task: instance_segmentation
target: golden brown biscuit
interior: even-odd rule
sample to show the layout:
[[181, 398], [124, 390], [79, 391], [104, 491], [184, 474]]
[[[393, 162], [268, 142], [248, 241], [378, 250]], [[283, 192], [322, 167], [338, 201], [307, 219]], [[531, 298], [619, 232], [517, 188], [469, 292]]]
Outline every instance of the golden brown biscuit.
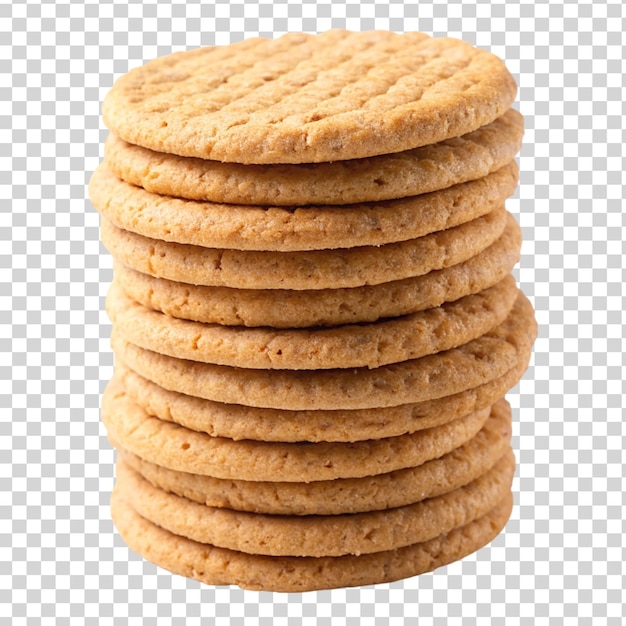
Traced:
[[347, 288], [378, 284], [421, 275], [465, 261], [491, 245], [501, 236], [507, 224], [509, 214], [502, 208], [461, 225], [412, 240], [379, 246], [368, 246], [346, 249], [296, 252], [248, 251], [209, 248], [159, 241], [120, 229], [103, 219], [101, 225], [101, 239], [115, 260], [140, 272], [177, 281], [201, 285], [230, 287], [242, 289], [280, 289], [313, 290]]
[[364, 409], [387, 407], [436, 399], [470, 389], [499, 377], [525, 359], [536, 335], [536, 325], [532, 305], [521, 292], [511, 312], [504, 322], [481, 337], [459, 347], [432, 355], [370, 370], [366, 368], [310, 371], [268, 370], [251, 370], [188, 361], [166, 356], [137, 347], [113, 333], [112, 344], [117, 360], [142, 376], [169, 390], [220, 402], [277, 409], [302, 410]]
[[507, 402], [501, 399], [492, 408], [490, 417], [478, 433], [462, 446], [439, 458], [428, 461], [419, 466], [367, 477], [313, 482], [309, 483], [244, 481], [216, 478], [172, 470], [146, 461], [124, 449], [119, 442], [113, 442], [122, 459], [156, 487], [209, 506], [276, 515], [332, 515], [355, 513], [399, 507], [443, 494], [463, 486], [488, 471], [508, 449], [511, 436], [511, 409]]
[[222, 508], [210, 507], [156, 488], [122, 461], [117, 462], [117, 487], [126, 499], [132, 501], [134, 510], [146, 519], [173, 533], [199, 542], [250, 554], [276, 556], [304, 556], [317, 557], [367, 554], [396, 549], [428, 540], [471, 522], [489, 512], [510, 492], [516, 459], [509, 448], [501, 459], [483, 475], [454, 491], [399, 508], [348, 515], [277, 516], [243, 512]]
[[401, 151], [459, 136], [492, 122], [507, 111], [516, 95], [516, 83], [500, 59], [467, 43], [449, 38], [433, 39], [422, 33], [397, 34], [379, 31], [355, 33], [335, 30], [318, 35], [289, 34], [274, 40], [254, 39], [222, 47], [208, 47], [157, 58], [119, 78], [102, 103], [105, 124], [125, 141], [161, 152], [239, 163], [307, 163], [353, 159]]
[[467, 556], [493, 540], [503, 529], [511, 514], [513, 503], [512, 495], [508, 494], [491, 512], [472, 522], [428, 541], [393, 550], [358, 556], [328, 557], [278, 557], [251, 555], [196, 542], [174, 534], [153, 524], [135, 512], [132, 504], [115, 488], [111, 500], [111, 511], [114, 523], [122, 538], [128, 546], [148, 560], [174, 573], [198, 580], [208, 585], [225, 585], [234, 584], [246, 589], [289, 592], [297, 592], [389, 582], [427, 572]]
[[125, 389], [130, 398], [148, 412], [162, 420], [174, 422], [192, 430], [235, 440], [248, 439], [263, 441], [309, 442], [332, 441], [351, 442], [397, 436], [440, 425], [492, 405], [519, 381], [528, 365], [529, 353], [521, 356], [519, 363], [503, 375], [489, 382], [456, 394], [425, 402], [382, 408], [354, 410], [308, 410], [294, 411], [248, 407], [237, 404], [225, 404], [166, 390], [117, 363], [114, 377]]
[[226, 479], [257, 481], [307, 482], [377, 475], [408, 467], [413, 467], [458, 448], [475, 435], [489, 418], [490, 408], [483, 409], [436, 427], [397, 437], [351, 443], [285, 443], [245, 440], [237, 441], [209, 436], [151, 416], [141, 407], [132, 401], [115, 382], [110, 382], [102, 398], [102, 420], [112, 441], [117, 442], [125, 449], [148, 461], [174, 470]]
[[519, 294], [514, 278], [510, 276], [490, 288], [451, 303], [409, 315], [368, 324], [349, 325], [328, 329], [276, 329], [231, 327], [177, 319], [145, 307], [128, 297], [116, 283], [112, 284], [107, 297], [107, 311], [117, 333], [126, 340], [146, 349], [178, 358], [250, 369], [322, 369], [363, 367], [374, 368], [431, 354], [461, 345], [486, 333], [505, 320]]
[[[523, 117], [511, 108], [502, 116], [486, 126], [465, 135], [412, 150], [364, 159], [303, 165], [245, 165], [178, 156], [150, 150], [125, 142], [111, 133], [105, 144], [105, 161], [109, 170], [122, 180], [157, 194], [220, 203], [277, 206], [294, 206], [319, 204], [340, 205], [404, 198], [428, 193], [485, 177], [510, 163], [520, 149], [523, 133]], [[471, 197], [472, 184], [465, 187], [465, 195]], [[393, 203], [399, 210], [410, 204]]]
[[492, 286], [509, 274], [519, 259], [522, 232], [513, 217], [509, 215], [506, 229], [496, 242], [475, 256], [461, 263], [417, 277], [376, 285], [345, 289], [321, 290], [246, 290], [223, 287], [197, 286], [154, 277], [128, 268], [119, 263], [115, 265], [115, 279], [131, 297], [145, 306], [172, 316], [201, 322], [235, 326], [267, 326], [275, 328], [299, 328], [313, 326], [335, 326], [353, 323], [373, 322], [381, 318], [396, 317], [435, 307]]
[[285, 252], [376, 246], [419, 238], [434, 232], [451, 228], [485, 215], [499, 208], [514, 191], [518, 181], [518, 168], [514, 161], [488, 176], [433, 193], [387, 202], [373, 202], [347, 206], [265, 207], [230, 205], [190, 201], [154, 194], [120, 180], [102, 165], [94, 172], [89, 185], [90, 197], [97, 211], [119, 228], [153, 239], [202, 247]]

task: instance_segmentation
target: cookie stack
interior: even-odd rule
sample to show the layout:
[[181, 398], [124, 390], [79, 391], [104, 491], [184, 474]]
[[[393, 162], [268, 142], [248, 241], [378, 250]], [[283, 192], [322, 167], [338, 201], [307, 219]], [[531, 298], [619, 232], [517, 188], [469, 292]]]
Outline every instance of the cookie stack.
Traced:
[[459, 41], [409, 33], [331, 31], [317, 36], [298, 34], [183, 52], [153, 61], [119, 78], [104, 102], [104, 120], [111, 131], [103, 162], [91, 179], [89, 196], [102, 217], [102, 240], [115, 259], [115, 279], [107, 298], [117, 370], [103, 397], [102, 417], [119, 458], [111, 514], [127, 545], [162, 567], [210, 584], [234, 584], [251, 589], [298, 591], [386, 582], [429, 571], [480, 549], [498, 534], [510, 516], [515, 462], [510, 446], [511, 412], [504, 396], [526, 370], [536, 330], [532, 308], [510, 275], [520, 252], [520, 230], [503, 205], [518, 184], [517, 155], [523, 132], [521, 116], [510, 108], [517, 87], [497, 57]]

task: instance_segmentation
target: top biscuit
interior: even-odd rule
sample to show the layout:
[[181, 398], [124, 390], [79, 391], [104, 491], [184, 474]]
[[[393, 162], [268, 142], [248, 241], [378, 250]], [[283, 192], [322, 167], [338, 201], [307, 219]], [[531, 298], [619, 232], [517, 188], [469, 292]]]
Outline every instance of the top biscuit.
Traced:
[[377, 31], [358, 33], [334, 30], [319, 35], [289, 34], [274, 40], [255, 38], [227, 46], [201, 48], [156, 59], [118, 79], [102, 104], [105, 124], [125, 141], [160, 152], [243, 164], [313, 163], [360, 158], [403, 151], [465, 134], [492, 122], [509, 108], [516, 94], [516, 83], [499, 58], [462, 41], [446, 38], [434, 39], [422, 33], [399, 34]]

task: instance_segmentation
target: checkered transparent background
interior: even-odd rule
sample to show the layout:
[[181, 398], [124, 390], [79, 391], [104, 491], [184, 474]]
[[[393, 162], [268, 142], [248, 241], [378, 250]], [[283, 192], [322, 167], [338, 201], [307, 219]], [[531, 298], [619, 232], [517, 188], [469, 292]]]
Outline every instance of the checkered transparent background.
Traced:
[[[391, 624], [450, 625], [497, 624], [621, 624], [625, 615], [623, 458], [625, 226], [622, 208], [624, 193], [624, 14], [619, 2], [448, 2], [296, 1], [139, 3], [0, 0], [0, 154], [1, 224], [0, 269], [1, 381], [0, 624], [56, 624], [214, 624]], [[98, 105], [116, 77], [155, 56], [182, 49], [292, 31], [321, 31], [330, 28], [414, 30], [463, 38], [502, 57], [519, 81], [519, 106], [527, 120], [520, 189], [507, 207], [518, 216], [526, 240], [517, 276], [536, 307], [540, 330], [532, 365], [523, 381], [509, 396], [515, 409], [514, 446], [518, 452], [516, 509], [506, 531], [489, 548], [434, 573], [389, 585], [305, 594], [252, 593], [233, 588], [210, 588], [160, 570], [129, 551], [114, 531], [108, 509], [115, 459], [99, 420], [99, 397], [113, 370], [103, 298], [111, 276], [111, 261], [98, 240], [98, 218], [86, 199], [86, 183], [101, 158], [105, 133]]]

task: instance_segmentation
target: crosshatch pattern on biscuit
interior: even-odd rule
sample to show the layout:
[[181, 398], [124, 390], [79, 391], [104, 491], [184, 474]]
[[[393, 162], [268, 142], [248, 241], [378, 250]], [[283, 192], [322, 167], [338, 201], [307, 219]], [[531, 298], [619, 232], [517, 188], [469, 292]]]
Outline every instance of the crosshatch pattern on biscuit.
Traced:
[[[1, 521], [2, 611], [15, 624], [167, 623], [177, 626], [226, 617], [234, 625], [407, 624], [419, 617], [421, 626], [491, 624], [620, 624], [624, 614], [622, 558], [624, 506], [622, 491], [624, 432], [621, 415], [624, 402], [624, 268], [623, 171], [624, 88], [622, 78], [624, 11], [619, 1], [532, 4], [500, 1], [475, 3], [301, 2], [131, 3], [41, 3], [26, 1], [2, 4], [2, 191], [1, 300], [3, 401], [3, 461], [1, 482], [5, 490]], [[87, 180], [99, 161], [106, 136], [98, 105], [116, 77], [147, 60], [172, 51], [294, 31], [321, 31], [330, 28], [411, 30], [460, 37], [502, 57], [520, 85], [517, 103], [526, 119], [519, 192], [506, 206], [520, 219], [524, 234], [523, 257], [516, 275], [536, 306], [540, 329], [530, 370], [509, 398], [514, 407], [514, 448], [519, 451], [514, 514], [503, 535], [480, 553], [419, 579], [372, 587], [286, 595], [207, 587], [160, 570], [131, 553], [113, 532], [108, 506], [115, 457], [99, 423], [99, 397], [113, 370], [103, 298], [112, 276], [110, 257], [98, 243], [98, 217], [85, 201]]]

